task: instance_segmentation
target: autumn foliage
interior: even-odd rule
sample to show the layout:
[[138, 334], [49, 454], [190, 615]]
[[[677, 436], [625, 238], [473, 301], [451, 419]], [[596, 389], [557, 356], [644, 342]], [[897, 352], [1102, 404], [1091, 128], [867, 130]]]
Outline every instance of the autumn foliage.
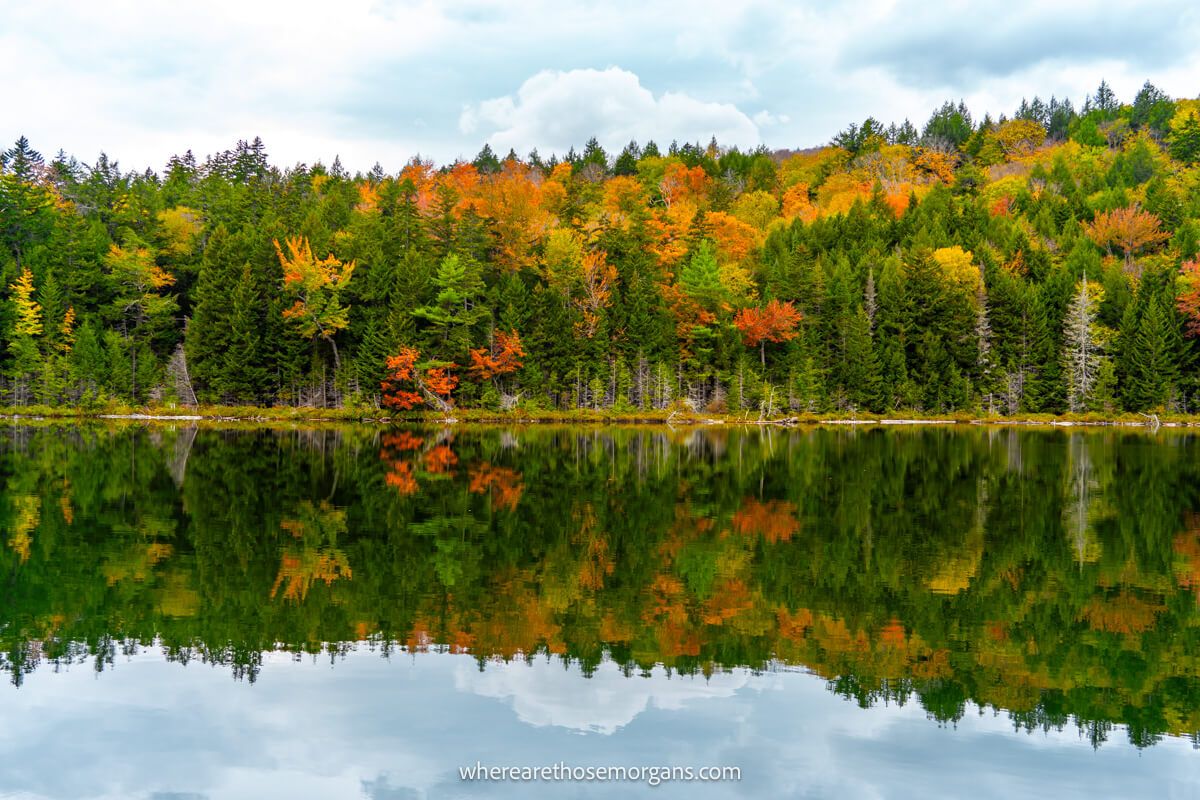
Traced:
[[601, 313], [611, 302], [612, 289], [617, 277], [616, 267], [607, 260], [607, 253], [601, 250], [586, 251], [583, 256], [582, 269], [581, 293], [577, 297], [575, 304], [581, 314], [582, 320], [576, 327], [578, 333], [585, 338], [594, 338], [601, 322]]
[[349, 326], [348, 308], [340, 304], [338, 294], [349, 282], [356, 266], [353, 261], [345, 263], [331, 254], [323, 259], [315, 258], [307, 237], [291, 237], [285, 240], [286, 252], [276, 239], [273, 244], [284, 274], [284, 284], [294, 296], [293, 304], [282, 312], [284, 317], [294, 321], [304, 335], [330, 339], [334, 333]]
[[1200, 336], [1200, 260], [1192, 259], [1182, 263], [1180, 270], [1180, 289], [1176, 299], [1178, 310], [1187, 320], [1188, 333], [1193, 336]]
[[1123, 254], [1126, 270], [1132, 267], [1136, 255], [1146, 249], [1162, 242], [1169, 238], [1169, 234], [1161, 229], [1161, 222], [1158, 217], [1151, 213], [1140, 209], [1135, 205], [1106, 212], [1097, 213], [1093, 221], [1085, 226], [1088, 237], [1098, 246], [1106, 249], [1111, 253], [1114, 247]]
[[734, 320], [734, 324], [742, 334], [747, 346], [765, 348], [766, 342], [777, 343], [792, 340], [797, 334], [796, 328], [803, 317], [791, 302], [785, 302], [774, 299], [763, 306], [746, 308], [739, 311]]
[[477, 379], [488, 380], [512, 373], [521, 368], [525, 354], [519, 335], [516, 331], [507, 332], [496, 331], [492, 348], [488, 349], [480, 348], [470, 350], [471, 364], [469, 370]]
[[383, 405], [400, 410], [409, 410], [423, 402], [423, 396], [409, 388], [414, 382], [414, 369], [419, 353], [416, 349], [404, 346], [399, 353], [387, 359], [388, 375], [381, 383]]
[[747, 498], [733, 517], [732, 522], [734, 530], [743, 535], [759, 535], [772, 544], [789, 540], [801, 530], [796, 505], [786, 501], [772, 500], [764, 502], [754, 498]]
[[409, 410], [428, 400], [434, 405], [449, 404], [450, 395], [458, 385], [459, 379], [452, 371], [455, 365], [430, 365], [422, 371], [416, 363], [421, 354], [415, 348], [403, 347], [397, 354], [386, 359], [388, 374], [381, 383], [383, 405], [398, 410]]

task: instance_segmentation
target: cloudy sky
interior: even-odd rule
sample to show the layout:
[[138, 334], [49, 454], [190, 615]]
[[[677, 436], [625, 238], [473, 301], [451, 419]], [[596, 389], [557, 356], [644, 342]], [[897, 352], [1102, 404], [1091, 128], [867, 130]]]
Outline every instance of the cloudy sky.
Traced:
[[[1007, 714], [970, 708], [953, 727], [933, 722], [919, 703], [876, 705], [866, 710], [828, 690], [823, 679], [798, 672], [754, 674], [740, 669], [706, 678], [668, 675], [659, 667], [647, 677], [624, 677], [615, 665], [605, 662], [590, 679], [556, 661], [478, 665], [471, 656], [395, 654], [390, 662], [361, 649], [331, 665], [329, 658], [293, 660], [289, 654], [268, 654], [257, 684], [233, 681], [226, 667], [167, 664], [151, 647], [97, 675], [88, 659], [63, 671], [39, 668], [20, 689], [0, 684], [0, 796], [17, 800], [219, 800], [263, 797], [416, 800], [423, 798], [628, 798], [715, 800], [751, 797], [1009, 800], [1013, 798], [1194, 797], [1200, 766], [1187, 739], [1169, 738], [1139, 752], [1119, 728], [1098, 751], [1069, 724], [1063, 731], [1017, 732]], [[458, 766], [485, 765], [662, 766], [736, 765], [742, 769], [741, 782], [662, 784], [652, 790], [632, 783], [493, 783], [460, 781]]]
[[160, 167], [170, 155], [190, 148], [201, 155], [260, 134], [277, 164], [341, 158], [349, 169], [368, 169], [376, 160], [392, 172], [418, 152], [441, 161], [473, 156], [485, 140], [502, 152], [562, 152], [594, 135], [612, 149], [631, 139], [718, 141], [745, 146], [800, 147], [823, 143], [848, 122], [872, 115], [887, 121], [910, 118], [919, 125], [944, 98], [964, 98], [976, 113], [1009, 111], [1025, 96], [1068, 96], [1079, 102], [1104, 76], [1125, 100], [1148, 78], [1175, 97], [1200, 94], [1200, 12], [1190, 0], [1088, 2], [1020, 0], [978, 2], [863, 0], [850, 6], [830, 0], [648, 2], [644, 0], [491, 2], [487, 0], [341, 0], [337, 3], [209, 0], [197, 3], [0, 0], [0, 71], [4, 76], [0, 113], [0, 142], [25, 134], [44, 154], [63, 149], [89, 163], [101, 149], [128, 167]]

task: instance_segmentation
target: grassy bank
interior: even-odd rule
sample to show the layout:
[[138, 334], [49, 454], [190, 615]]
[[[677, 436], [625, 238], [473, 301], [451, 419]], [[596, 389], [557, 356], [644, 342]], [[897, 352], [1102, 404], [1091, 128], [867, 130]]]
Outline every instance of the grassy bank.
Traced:
[[1026, 414], [1011, 416], [991, 416], [968, 412], [939, 415], [900, 411], [883, 414], [853, 414], [841, 412], [777, 415], [766, 420], [751, 412], [714, 414], [683, 409], [665, 410], [594, 409], [554, 410], [521, 409], [503, 412], [484, 409], [455, 409], [451, 415], [429, 410], [394, 413], [383, 409], [349, 408], [223, 406], [207, 405], [196, 407], [112, 404], [98, 407], [39, 406], [0, 407], [0, 419], [102, 419], [221, 420], [291, 422], [364, 422], [375, 423], [438, 422], [491, 423], [661, 424], [682, 425], [711, 424], [749, 425], [770, 424], [902, 424], [937, 423], [1021, 425], [1097, 425], [1152, 426], [1156, 423], [1172, 426], [1200, 426], [1200, 415], [1166, 413], [1151, 417], [1138, 414]]

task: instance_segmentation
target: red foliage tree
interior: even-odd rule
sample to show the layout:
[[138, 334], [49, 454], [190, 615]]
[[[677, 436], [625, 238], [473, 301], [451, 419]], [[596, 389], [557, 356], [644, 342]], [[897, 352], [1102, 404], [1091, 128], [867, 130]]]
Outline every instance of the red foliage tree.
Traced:
[[738, 312], [734, 320], [734, 325], [741, 331], [747, 347], [760, 347], [760, 358], [765, 368], [765, 342], [779, 343], [793, 339], [797, 335], [796, 327], [802, 318], [801, 312], [790, 302], [771, 300], [765, 306], [745, 308]]

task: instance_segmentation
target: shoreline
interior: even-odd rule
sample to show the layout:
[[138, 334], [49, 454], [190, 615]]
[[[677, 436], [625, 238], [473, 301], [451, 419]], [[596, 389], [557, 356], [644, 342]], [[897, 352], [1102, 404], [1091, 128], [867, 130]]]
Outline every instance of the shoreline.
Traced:
[[736, 427], [865, 426], [984, 425], [1005, 426], [1175, 428], [1200, 427], [1200, 414], [1175, 414], [1155, 415], [1127, 414], [1113, 415], [1093, 414], [986, 416], [971, 414], [929, 415], [899, 412], [877, 415], [850, 415], [830, 413], [807, 413], [761, 419], [750, 414], [709, 414], [680, 410], [631, 411], [600, 410], [495, 412], [479, 409], [456, 409], [451, 416], [433, 410], [390, 415], [378, 409], [333, 409], [310, 407], [235, 407], [213, 406], [187, 407], [109, 407], [97, 409], [34, 406], [26, 407], [0, 407], [0, 419], [7, 421], [102, 420], [169, 422], [331, 423], [335, 422], [383, 425], [408, 424], [507, 424], [656, 425], [683, 427], [727, 425]]

